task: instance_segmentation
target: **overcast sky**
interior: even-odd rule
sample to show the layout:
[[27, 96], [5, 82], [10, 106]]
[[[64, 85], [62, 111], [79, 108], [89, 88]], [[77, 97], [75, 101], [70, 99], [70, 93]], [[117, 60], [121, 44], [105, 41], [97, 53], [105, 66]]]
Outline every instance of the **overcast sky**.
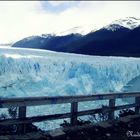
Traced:
[[60, 2], [52, 1], [18, 1], [20, 2], [12, 1], [0, 1], [0, 43], [6, 43], [10, 41], [15, 41], [31, 35], [36, 35], [46, 33], [58, 33], [66, 30], [70, 28], [78, 26], [82, 26], [85, 30], [93, 30], [102, 26], [106, 25], [114, 20], [131, 16], [138, 18], [140, 18], [140, 2], [138, 1], [87, 1], [89, 2], [83, 1], [77, 1], [73, 2], [69, 1], [58, 1]]

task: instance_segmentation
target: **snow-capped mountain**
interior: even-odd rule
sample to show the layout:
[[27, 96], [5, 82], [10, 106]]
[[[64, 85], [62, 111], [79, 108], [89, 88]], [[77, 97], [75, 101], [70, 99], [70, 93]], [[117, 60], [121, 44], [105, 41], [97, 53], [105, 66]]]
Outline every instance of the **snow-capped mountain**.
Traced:
[[117, 20], [106, 26], [102, 28], [89, 33], [84, 35], [83, 32], [85, 31], [83, 27], [75, 27], [65, 31], [58, 35], [49, 35], [39, 36], [35, 38], [27, 38], [18, 41], [12, 45], [13, 47], [34, 48], [43, 49], [61, 52], [75, 53], [82, 54], [92, 55], [113, 56], [129, 56], [140, 57], [140, 19], [132, 17], [128, 17], [124, 19]]
[[40, 37], [45, 38], [50, 38], [57, 35], [53, 34], [41, 34]]
[[[132, 86], [132, 80], [140, 76], [140, 58], [107, 57], [80, 55], [75, 54], [61, 53], [50, 51], [35, 49], [8, 48], [8, 49], [0, 48], [0, 97], [7, 97], [9, 98], [13, 97], [46, 96], [81, 95], [96, 94], [101, 93], [118, 92], [123, 91], [126, 87], [129, 82]], [[54, 113], [60, 113], [69, 112], [69, 105], [51, 105], [49, 106], [43, 106], [29, 107], [27, 111], [27, 116], [33, 116], [49, 114]], [[80, 103], [78, 108], [81, 110], [92, 109], [100, 107], [102, 104], [106, 105], [109, 103], [106, 101], [96, 101], [92, 102]], [[34, 123], [39, 127], [44, 130], [59, 127], [59, 123], [62, 121], [53, 121], [49, 122]], [[124, 100], [117, 100], [117, 105], [121, 103], [125, 103]], [[2, 110], [1, 108], [0, 113], [6, 113], [6, 109]], [[133, 91], [137, 91], [139, 87], [138, 85], [137, 88], [133, 88]], [[129, 91], [126, 88], [125, 91]]]
[[61, 32], [56, 35], [62, 35], [60, 36], [64, 35], [73, 34], [71, 33], [75, 34], [79, 34], [84, 35], [90, 32], [90, 31], [81, 26], [76, 26], [78, 27], [74, 27]]
[[35, 35], [24, 38], [24, 40], [28, 41], [33, 40], [37, 38], [51, 38], [51, 37], [56, 35], [52, 34], [42, 34], [40, 35]]
[[113, 21], [112, 23], [104, 27], [105, 28], [108, 30], [115, 31], [122, 28], [126, 28], [132, 30], [140, 26], [140, 19], [132, 17], [126, 17], [125, 19], [121, 19]]

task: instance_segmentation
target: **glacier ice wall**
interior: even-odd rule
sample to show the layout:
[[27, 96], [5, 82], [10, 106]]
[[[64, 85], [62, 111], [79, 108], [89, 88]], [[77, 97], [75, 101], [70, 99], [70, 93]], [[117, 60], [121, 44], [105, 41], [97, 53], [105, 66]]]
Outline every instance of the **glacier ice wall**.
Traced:
[[[0, 97], [13, 97], [44, 96], [80, 95], [94, 94], [110, 92], [118, 92], [122, 91], [124, 86], [132, 80], [139, 76], [140, 76], [140, 59], [138, 58], [109, 57], [91, 56], [80, 55], [70, 54], [57, 53], [49, 51], [39, 51], [20, 49], [6, 49], [0, 49]], [[51, 113], [56, 109], [58, 113], [61, 112], [68, 112], [70, 108], [63, 105], [54, 105], [53, 108], [48, 107], [48, 109], [43, 105], [41, 110], [40, 107], [29, 107], [28, 112], [28, 116], [40, 114], [44, 114], [44, 109], [47, 109], [46, 114]], [[98, 107], [99, 103], [97, 104], [83, 104], [81, 108]], [[40, 127], [45, 129], [45, 121]]]
[[6, 56], [2, 55], [0, 58], [0, 97], [29, 96], [45, 96], [66, 95], [89, 94], [96, 93], [113, 92], [117, 92], [121, 91], [124, 86], [130, 81], [136, 77], [140, 75], [140, 59], [130, 58], [96, 57], [92, 57], [87, 59], [81, 58], [82, 59], [72, 58], [68, 58], [62, 57], [60, 58], [56, 56], [56, 58], [50, 57], [46, 58], [40, 57], [23, 57], [15, 58], [11, 56]]

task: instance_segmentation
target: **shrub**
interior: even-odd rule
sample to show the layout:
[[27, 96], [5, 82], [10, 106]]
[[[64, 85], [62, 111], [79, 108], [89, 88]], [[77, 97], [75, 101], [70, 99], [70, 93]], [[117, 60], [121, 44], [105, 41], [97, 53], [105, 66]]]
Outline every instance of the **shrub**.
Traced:
[[102, 109], [105, 110], [98, 114], [94, 114], [89, 116], [89, 120], [91, 120], [93, 122], [97, 122], [104, 121], [108, 120], [109, 116], [109, 112], [107, 112], [106, 113], [106, 109], [109, 107], [105, 105], [102, 105]]
[[8, 110], [8, 112], [11, 117], [12, 118], [16, 118], [17, 116], [17, 107], [10, 107]]
[[119, 117], [122, 117], [130, 115], [135, 115], [135, 112], [133, 110], [129, 109], [126, 109], [119, 111], [119, 115], [118, 113]]

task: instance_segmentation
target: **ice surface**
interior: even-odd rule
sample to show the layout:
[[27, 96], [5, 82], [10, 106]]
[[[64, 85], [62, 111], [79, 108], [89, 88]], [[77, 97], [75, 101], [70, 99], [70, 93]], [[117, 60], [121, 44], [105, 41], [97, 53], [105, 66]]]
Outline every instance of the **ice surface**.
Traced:
[[[45, 96], [53, 96], [60, 95], [58, 96], [69, 95], [83, 95], [114, 92], [118, 92], [123, 91], [125, 86], [131, 81], [140, 75], [140, 58], [110, 57], [81, 55], [64, 53], [59, 53], [50, 51], [29, 49], [5, 48], [0, 48], [0, 97], [6, 97], [10, 98], [12, 97]], [[28, 116], [38, 115], [42, 115], [51, 113], [70, 112], [70, 104], [66, 105], [55, 105], [36, 107], [29, 107], [27, 113]], [[99, 102], [81, 103], [79, 106], [79, 110], [99, 107], [102, 103], [107, 104], [106, 100], [101, 102], [97, 101]], [[60, 121], [52, 125], [53, 121], [51, 122], [34, 123], [41, 129], [46, 130], [57, 127]], [[121, 103], [125, 101], [119, 100], [118, 103]], [[132, 89], [136, 91], [138, 89]]]

